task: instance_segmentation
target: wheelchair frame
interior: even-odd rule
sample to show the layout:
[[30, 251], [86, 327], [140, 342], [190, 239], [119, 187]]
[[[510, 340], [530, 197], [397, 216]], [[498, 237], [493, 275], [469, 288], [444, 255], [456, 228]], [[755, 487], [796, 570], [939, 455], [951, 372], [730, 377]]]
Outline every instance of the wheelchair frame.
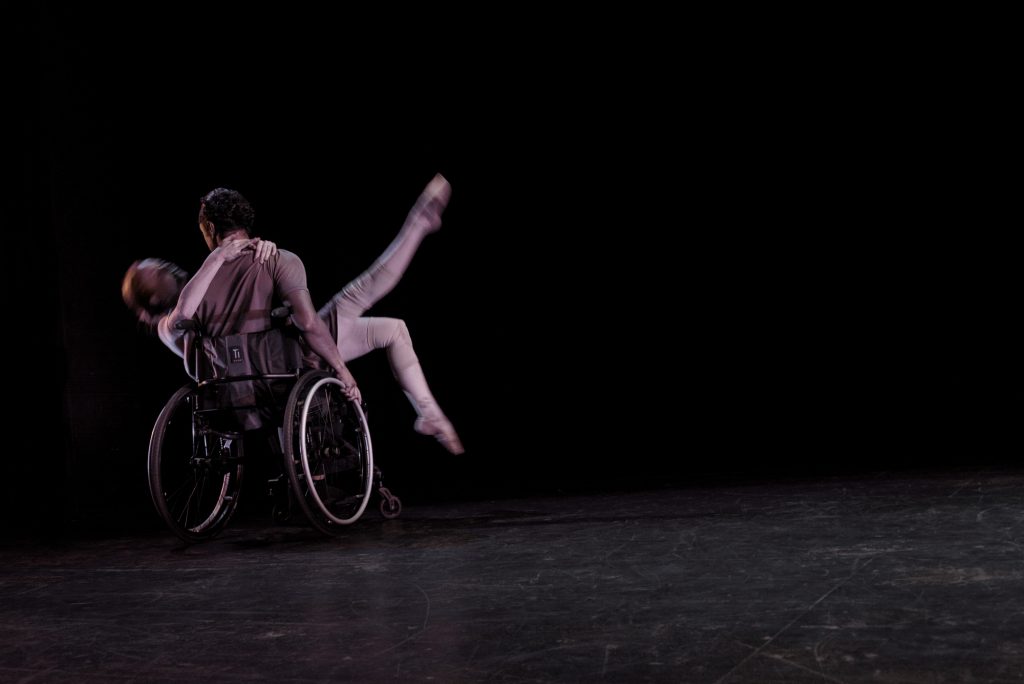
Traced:
[[[401, 501], [383, 486], [381, 472], [374, 464], [372, 443], [364, 406], [345, 398], [339, 380], [330, 373], [309, 369], [286, 373], [258, 373], [189, 382], [175, 392], [159, 414], [151, 434], [148, 457], [149, 489], [157, 512], [175, 535], [189, 543], [210, 539], [224, 529], [238, 508], [245, 469], [245, 435], [250, 432], [238, 419], [239, 411], [261, 411], [277, 429], [277, 440], [271, 439], [271, 448], [282, 456], [283, 478], [289, 482], [285, 495], [275, 508], [274, 520], [289, 518], [294, 503], [316, 529], [327, 535], [337, 535], [344, 527], [357, 521], [366, 510], [375, 483], [381, 497], [380, 512], [387, 519], [401, 514]], [[227, 385], [243, 382], [259, 383], [273, 397], [271, 383], [292, 383], [282, 413], [280, 404], [226, 405], [217, 397]], [[193, 341], [196, 370], [200, 367], [201, 346], [198, 333]], [[280, 485], [281, 476], [270, 481]], [[194, 329], [190, 321], [184, 327]]]

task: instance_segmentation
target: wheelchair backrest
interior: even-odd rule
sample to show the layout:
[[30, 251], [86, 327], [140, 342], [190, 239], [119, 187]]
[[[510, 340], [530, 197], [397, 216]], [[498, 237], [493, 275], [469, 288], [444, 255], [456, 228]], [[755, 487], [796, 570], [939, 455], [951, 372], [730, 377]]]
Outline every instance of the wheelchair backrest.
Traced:
[[272, 374], [293, 374], [303, 367], [303, 351], [297, 335], [286, 329], [276, 328], [267, 331], [211, 337], [196, 336], [192, 343], [200, 346], [192, 354], [196, 359], [195, 378], [200, 381]]
[[[199, 399], [201, 408], [208, 412], [218, 412], [222, 414], [216, 419], [222, 424], [234, 425], [232, 429], [247, 430], [257, 429], [268, 422], [277, 422], [293, 381], [304, 366], [304, 351], [296, 328], [284, 327], [258, 332], [210, 337], [192, 333], [187, 341], [186, 359], [191, 361], [187, 370], [200, 385]], [[273, 380], [266, 380], [266, 376], [278, 376]]]

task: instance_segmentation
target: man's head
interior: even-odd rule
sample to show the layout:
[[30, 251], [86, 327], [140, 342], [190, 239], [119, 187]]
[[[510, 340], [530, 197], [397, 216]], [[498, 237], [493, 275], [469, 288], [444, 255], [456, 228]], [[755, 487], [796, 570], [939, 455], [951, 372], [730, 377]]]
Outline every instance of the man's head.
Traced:
[[201, 200], [199, 219], [200, 228], [210, 249], [215, 249], [221, 239], [232, 233], [243, 231], [249, 236], [254, 219], [254, 211], [248, 201], [237, 191], [224, 188], [217, 188], [206, 194]]
[[134, 262], [127, 271], [122, 282], [122, 296], [127, 306], [133, 311], [140, 321], [149, 325], [153, 325], [174, 307], [180, 292], [187, 279], [187, 274], [174, 264], [163, 260], [150, 258]]

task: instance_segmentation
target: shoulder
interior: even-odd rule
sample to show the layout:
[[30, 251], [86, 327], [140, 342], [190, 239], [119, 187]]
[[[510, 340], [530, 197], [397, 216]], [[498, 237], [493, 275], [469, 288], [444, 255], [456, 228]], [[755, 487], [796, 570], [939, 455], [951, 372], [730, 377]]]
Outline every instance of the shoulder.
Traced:
[[281, 265], [293, 265], [297, 264], [301, 266], [302, 262], [301, 258], [296, 254], [288, 250], [279, 249], [277, 255], [278, 263]]
[[306, 285], [306, 277], [305, 268], [300, 258], [294, 253], [287, 250], [279, 249], [274, 262], [273, 277], [278, 286], [285, 293], [293, 289], [304, 289]]
[[278, 253], [279, 257], [283, 258], [296, 259], [300, 258], [295, 253], [285, 249], [278, 249]]

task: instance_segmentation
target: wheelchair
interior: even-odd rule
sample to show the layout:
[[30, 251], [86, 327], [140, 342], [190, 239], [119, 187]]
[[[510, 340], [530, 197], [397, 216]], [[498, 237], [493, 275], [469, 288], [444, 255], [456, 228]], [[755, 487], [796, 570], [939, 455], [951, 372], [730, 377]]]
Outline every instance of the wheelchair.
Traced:
[[[190, 320], [179, 326], [190, 333], [188, 374], [195, 379], [176, 391], [160, 412], [151, 435], [148, 454], [148, 483], [155, 509], [171, 531], [188, 544], [209, 539], [221, 532], [238, 509], [246, 467], [245, 444], [256, 435], [266, 439], [271, 452], [280, 456], [280, 470], [268, 483], [275, 501], [273, 515], [276, 522], [288, 519], [297, 507], [315, 528], [326, 535], [336, 535], [363, 516], [375, 486], [380, 498], [380, 514], [389, 519], [401, 514], [401, 501], [383, 485], [381, 471], [375, 466], [371, 437], [364, 406], [345, 398], [340, 381], [331, 373], [302, 366], [303, 351], [295, 333], [280, 327], [263, 332], [216, 337], [202, 336]], [[275, 320], [287, 315], [286, 310], [274, 310]]]

